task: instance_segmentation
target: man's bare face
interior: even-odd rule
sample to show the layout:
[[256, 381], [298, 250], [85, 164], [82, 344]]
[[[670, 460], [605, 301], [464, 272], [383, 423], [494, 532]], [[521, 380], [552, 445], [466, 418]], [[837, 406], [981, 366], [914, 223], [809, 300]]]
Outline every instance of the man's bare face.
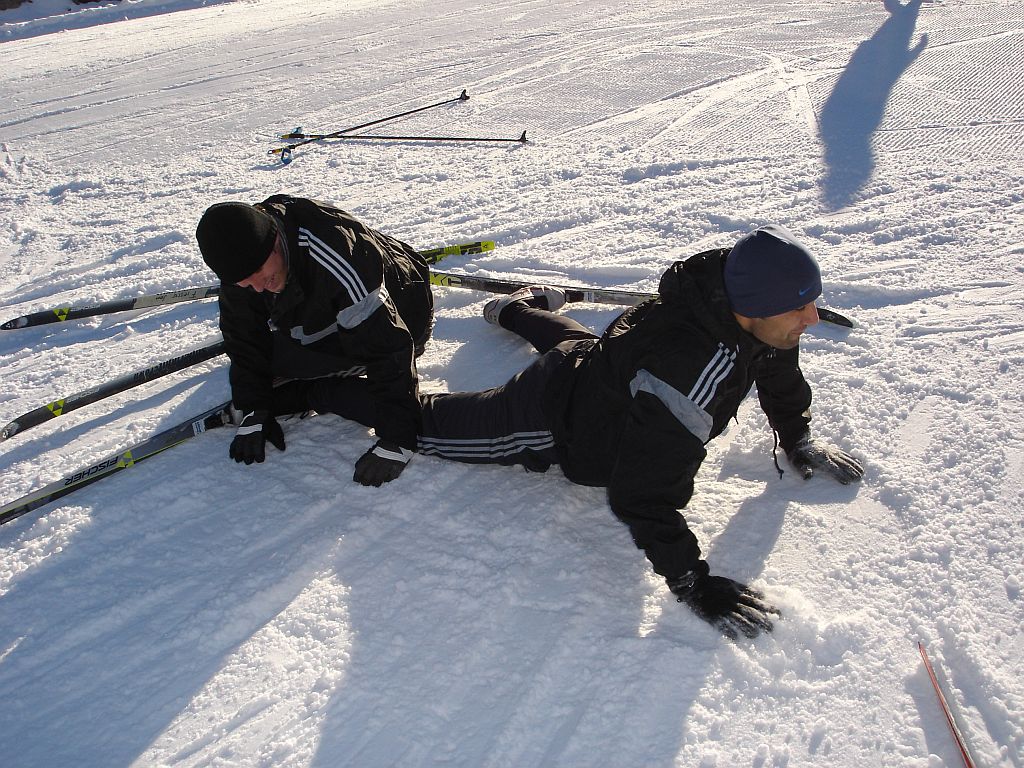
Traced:
[[273, 249], [260, 269], [248, 277], [236, 284], [241, 287], [249, 288], [257, 292], [268, 292], [276, 294], [282, 292], [287, 279], [287, 269], [285, 261], [284, 250], [280, 235], [277, 235]]
[[819, 320], [815, 304], [813, 302], [797, 309], [784, 313], [764, 318], [745, 318], [741, 323], [742, 327], [762, 342], [778, 349], [791, 349], [798, 346], [800, 337], [809, 327], [816, 324]]

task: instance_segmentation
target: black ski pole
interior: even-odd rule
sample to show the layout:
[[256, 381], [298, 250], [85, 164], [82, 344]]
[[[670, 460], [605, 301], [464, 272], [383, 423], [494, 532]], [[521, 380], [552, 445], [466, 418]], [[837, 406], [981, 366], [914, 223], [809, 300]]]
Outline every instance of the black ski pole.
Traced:
[[199, 348], [135, 372], [127, 374], [95, 387], [54, 401], [25, 413], [8, 423], [0, 432], [0, 440], [6, 440], [32, 427], [77, 409], [143, 384], [203, 362], [224, 353], [224, 342], [220, 341], [211, 345]]
[[[465, 88], [457, 98], [449, 99], [425, 106], [413, 109], [326, 134], [309, 136], [287, 146], [270, 150], [269, 155], [281, 155], [281, 160], [285, 163], [289, 162], [292, 150], [301, 146], [326, 139], [339, 137], [344, 134], [396, 119], [451, 103], [464, 101], [470, 99]], [[282, 139], [299, 138], [294, 134], [286, 134]]]
[[324, 137], [326, 139], [341, 141], [350, 140], [381, 140], [404, 141], [463, 142], [515, 142], [524, 143], [528, 142], [525, 129], [519, 138], [491, 137], [468, 137], [446, 136], [404, 136], [363, 134], [353, 135], [344, 135]]

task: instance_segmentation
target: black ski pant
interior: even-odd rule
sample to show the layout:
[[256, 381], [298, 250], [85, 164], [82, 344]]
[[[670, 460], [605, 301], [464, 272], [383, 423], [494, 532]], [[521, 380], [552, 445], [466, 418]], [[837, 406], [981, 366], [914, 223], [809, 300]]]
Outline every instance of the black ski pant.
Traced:
[[[580, 341], [597, 339], [596, 334], [570, 318], [517, 303], [509, 306], [501, 313], [501, 324], [530, 342], [541, 354], [537, 360], [503, 385], [481, 392], [421, 394], [422, 420], [418, 440], [418, 452], [467, 463], [520, 464], [533, 471], [544, 471], [557, 461], [554, 440], [542, 408], [547, 381], [567, 353]], [[309, 408], [322, 413], [333, 413], [369, 427], [375, 426], [375, 407], [364, 378], [333, 378], [292, 384], [303, 386]], [[287, 412], [281, 408], [274, 408], [280, 413]]]

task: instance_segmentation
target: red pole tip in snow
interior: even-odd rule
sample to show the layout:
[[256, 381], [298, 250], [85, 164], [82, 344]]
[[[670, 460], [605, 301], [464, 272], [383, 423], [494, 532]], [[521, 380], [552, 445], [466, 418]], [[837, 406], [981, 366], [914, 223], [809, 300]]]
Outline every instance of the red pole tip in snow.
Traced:
[[953, 715], [941, 688], [929, 657], [922, 641], [918, 641], [918, 648], [928, 674], [942, 710], [960, 753], [962, 759], [966, 768], [976, 768], [976, 765], [970, 753], [964, 738], [954, 719]]

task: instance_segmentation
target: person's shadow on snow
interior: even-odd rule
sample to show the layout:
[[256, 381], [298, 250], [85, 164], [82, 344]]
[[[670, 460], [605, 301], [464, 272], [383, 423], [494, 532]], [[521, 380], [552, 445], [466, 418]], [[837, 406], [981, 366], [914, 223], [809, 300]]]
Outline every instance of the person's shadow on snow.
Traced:
[[[418, 489], [414, 495], [394, 488], [380, 488], [381, 509], [370, 525], [390, 526], [405, 540], [417, 542], [420, 554], [414, 562], [387, 556], [357, 540], [373, 530], [359, 531], [339, 553], [332, 570], [346, 587], [346, 606], [353, 633], [346, 666], [320, 724], [314, 768], [357, 765], [474, 767], [484, 765], [670, 765], [681, 747], [681, 728], [706, 681], [706, 660], [715, 650], [639, 636], [643, 606], [650, 593], [643, 557], [607, 507], [603, 489], [571, 485], [553, 469], [545, 475], [529, 475], [519, 467], [470, 466], [420, 456], [400, 478]], [[606, 734], [620, 732], [612, 745]], [[680, 657], [692, 663], [681, 671]], [[674, 603], [665, 610], [686, 611]]]
[[870, 141], [882, 120], [891, 92], [901, 76], [927, 46], [927, 35], [922, 35], [917, 44], [910, 46], [922, 0], [914, 0], [903, 6], [895, 0], [884, 0], [884, 5], [890, 16], [872, 37], [861, 44], [854, 53], [823, 107], [819, 122], [819, 134], [824, 145], [825, 175], [822, 184], [822, 195], [830, 210], [836, 210], [848, 205], [872, 175], [876, 162]]

